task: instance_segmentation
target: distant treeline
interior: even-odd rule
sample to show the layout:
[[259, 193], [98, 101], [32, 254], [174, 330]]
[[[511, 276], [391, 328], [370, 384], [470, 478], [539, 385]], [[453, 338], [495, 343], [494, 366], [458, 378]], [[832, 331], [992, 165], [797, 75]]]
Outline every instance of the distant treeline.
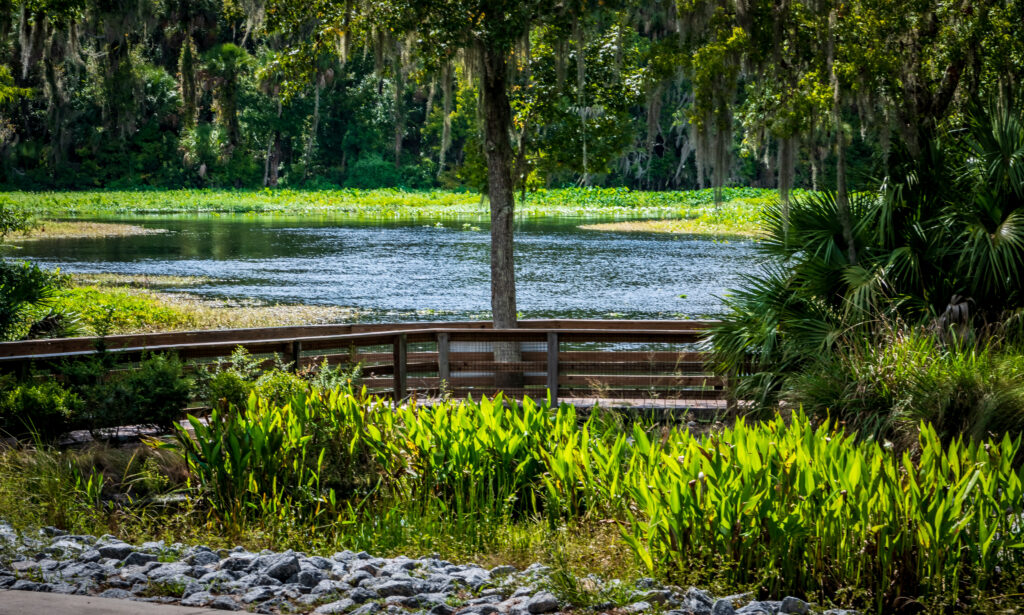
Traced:
[[[463, 50], [425, 57], [414, 36], [386, 25], [388, 2], [249, 0], [0, 0], [0, 185], [9, 189], [168, 187], [330, 186], [487, 189], [475, 59]], [[775, 188], [781, 173], [792, 187], [829, 188], [835, 183], [835, 150], [829, 114], [838, 110], [848, 136], [845, 163], [852, 181], [880, 176], [905, 106], [929, 121], [955, 113], [962, 100], [986, 89], [993, 70], [1013, 81], [1021, 45], [1006, 37], [1006, 24], [1021, 12], [1020, 2], [980, 2], [968, 19], [945, 9], [898, 9], [900, 21], [891, 19], [892, 9], [861, 2], [845, 4], [836, 28], [828, 6], [797, 2], [774, 11], [765, 1], [743, 3], [746, 13], [730, 2], [626, 2], [590, 7], [553, 3], [551, 10], [566, 12], [566, 20], [532, 24], [513, 52], [510, 90], [519, 183], [534, 186], [604, 185], [657, 190], [701, 188], [716, 184]], [[868, 34], [858, 29], [873, 20], [893, 27]], [[903, 39], [917, 55], [888, 44]], [[830, 78], [843, 95], [834, 106]]]

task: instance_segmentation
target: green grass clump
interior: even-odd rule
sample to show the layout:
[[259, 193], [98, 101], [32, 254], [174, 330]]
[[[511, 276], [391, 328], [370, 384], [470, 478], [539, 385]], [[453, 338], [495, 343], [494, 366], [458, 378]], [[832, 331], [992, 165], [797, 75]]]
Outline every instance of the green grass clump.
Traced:
[[73, 283], [56, 291], [51, 308], [69, 317], [66, 326], [74, 335], [123, 334], [208, 329], [242, 328], [333, 323], [351, 320], [359, 314], [353, 309], [337, 306], [320, 306], [296, 304], [270, 304], [256, 301], [242, 302], [207, 297], [184, 292], [162, 292], [156, 288], [181, 287], [205, 282], [205, 278], [184, 278], [172, 276], [119, 276], [101, 274], [72, 277]]
[[113, 333], [179, 329], [189, 327], [193, 320], [186, 311], [167, 305], [149, 294], [128, 288], [103, 288], [91, 286], [65, 288], [59, 292], [54, 304], [56, 311], [75, 314], [81, 324], [91, 332]]

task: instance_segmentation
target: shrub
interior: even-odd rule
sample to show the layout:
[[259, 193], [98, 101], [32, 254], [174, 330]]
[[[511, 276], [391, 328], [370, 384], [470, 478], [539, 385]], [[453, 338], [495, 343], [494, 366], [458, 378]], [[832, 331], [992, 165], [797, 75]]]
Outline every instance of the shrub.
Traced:
[[841, 346], [832, 354], [819, 359], [801, 372], [787, 378], [782, 397], [791, 404], [823, 418], [830, 415], [870, 436], [896, 438], [906, 445], [916, 444], [916, 428], [922, 420], [931, 423], [946, 440], [962, 433], [978, 440], [995, 433], [1024, 434], [1024, 357], [1016, 351], [956, 342], [944, 343], [934, 335], [918, 332], [896, 332], [878, 342], [864, 342]]
[[399, 186], [403, 180], [399, 170], [395, 168], [394, 163], [383, 160], [379, 154], [363, 154], [352, 167], [344, 184], [346, 188], [373, 189]]
[[5, 391], [0, 394], [0, 432], [18, 438], [37, 437], [45, 441], [52, 440], [70, 430], [81, 408], [81, 400], [75, 393], [64, 388], [54, 380], [35, 381], [15, 383], [12, 378], [0, 379], [0, 385]]
[[150, 354], [143, 359], [137, 369], [113, 372], [114, 360], [112, 355], [101, 353], [98, 357], [66, 363], [61, 370], [69, 387], [84, 400], [83, 419], [90, 429], [117, 427], [127, 425], [149, 425], [169, 429], [174, 422], [182, 418], [192, 394], [192, 380], [185, 375], [183, 363], [174, 354]]
[[40, 309], [45, 309], [51, 305], [58, 288], [65, 283], [63, 277], [57, 272], [52, 272], [29, 262], [16, 263], [0, 259], [0, 341], [18, 339], [26, 335], [34, 322], [33, 318]]

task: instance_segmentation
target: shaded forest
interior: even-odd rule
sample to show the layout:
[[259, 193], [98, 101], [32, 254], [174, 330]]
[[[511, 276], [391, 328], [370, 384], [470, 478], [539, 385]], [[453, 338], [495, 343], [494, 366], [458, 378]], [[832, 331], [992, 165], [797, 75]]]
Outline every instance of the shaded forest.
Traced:
[[[394, 3], [326, 0], [309, 3], [269, 0], [5, 0], [0, 7], [0, 183], [14, 189], [60, 188], [325, 186], [487, 189], [479, 107], [478, 60], [471, 49], [425, 50], [420, 34], [389, 21]], [[898, 3], [822, 3], [699, 1], [656, 3], [549, 3], [559, 19], [533, 19], [511, 53], [509, 86], [518, 188], [599, 185], [661, 190], [727, 186], [834, 188], [838, 150], [853, 184], [884, 176], [894, 148], [912, 152], [934, 127], [958, 115], [973, 102], [1012, 87], [1021, 73], [1021, 2]]]

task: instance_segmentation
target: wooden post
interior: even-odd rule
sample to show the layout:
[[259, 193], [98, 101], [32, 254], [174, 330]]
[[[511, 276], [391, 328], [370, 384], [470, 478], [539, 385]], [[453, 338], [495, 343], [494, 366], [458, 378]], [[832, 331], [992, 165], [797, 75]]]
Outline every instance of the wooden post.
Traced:
[[396, 405], [406, 397], [407, 352], [407, 335], [403, 333], [396, 336], [394, 341], [393, 358], [394, 396], [394, 401]]
[[292, 342], [291, 346], [292, 368], [291, 367], [292, 372], [298, 372], [300, 368], [302, 348], [302, 342], [297, 340]]
[[551, 331], [547, 333], [547, 386], [551, 400], [552, 406], [558, 406], [559, 357], [560, 347], [558, 332]]
[[437, 342], [438, 362], [439, 379], [445, 381], [450, 379], [450, 333], [438, 333], [436, 337]]

